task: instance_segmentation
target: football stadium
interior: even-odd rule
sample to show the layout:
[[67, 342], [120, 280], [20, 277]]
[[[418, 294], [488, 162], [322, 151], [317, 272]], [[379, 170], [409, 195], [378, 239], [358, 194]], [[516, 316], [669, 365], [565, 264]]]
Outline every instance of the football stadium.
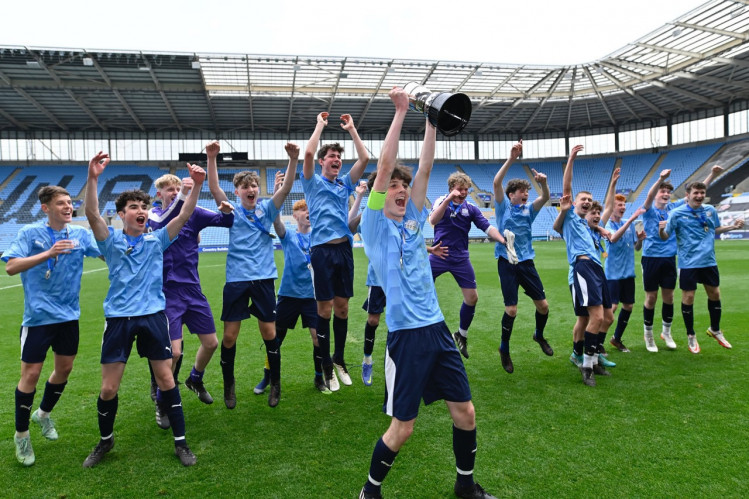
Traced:
[[[749, 0], [711, 0], [599, 59], [581, 64], [549, 65], [318, 55], [180, 52], [0, 45], [0, 235], [3, 348], [0, 352], [0, 472], [7, 496], [130, 496], [365, 497], [386, 497], [581, 497], [598, 494], [620, 497], [746, 497], [749, 357], [749, 314], [741, 296], [747, 291], [749, 188]], [[270, 252], [262, 270], [276, 266], [278, 279], [263, 277], [278, 295], [286, 264], [284, 236], [310, 230], [295, 213], [306, 198], [313, 233], [306, 266], [314, 267], [316, 204], [310, 201], [309, 177], [326, 179], [325, 155], [313, 158], [318, 143], [342, 145], [335, 182], [356, 177], [344, 192], [345, 206], [363, 214], [360, 231], [346, 233], [353, 260], [353, 297], [340, 309], [336, 291], [327, 347], [337, 352], [335, 391], [313, 352], [305, 320], [290, 326], [279, 358], [283, 390], [275, 394], [262, 381], [273, 360], [257, 301], [240, 320], [222, 309], [233, 272], [231, 254], [239, 252], [254, 262], [255, 242], [238, 248], [231, 224], [206, 226], [194, 234], [200, 283], [218, 341], [196, 388], [190, 369], [207, 348], [203, 337], [183, 327], [182, 360], [169, 412], [151, 399], [148, 363], [139, 337], [115, 388], [103, 386], [105, 333], [115, 325], [105, 310], [112, 294], [123, 298], [124, 323], [154, 307], [146, 285], [117, 275], [133, 248], [122, 193], [142, 189], [152, 202], [163, 198], [155, 182], [166, 175], [203, 185], [178, 200], [212, 214], [225, 196], [238, 216], [260, 225], [245, 209], [236, 174], [251, 171], [253, 201], [281, 220], [260, 229]], [[474, 470], [461, 470], [455, 402], [420, 404], [418, 417], [385, 481], [375, 479], [377, 445], [392, 419], [382, 410], [394, 376], [386, 311], [372, 336], [368, 263], [367, 215], [385, 195], [355, 192], [356, 179], [366, 180], [394, 155], [419, 178], [420, 158], [430, 155], [426, 137], [437, 127], [429, 183], [409, 192], [424, 194], [423, 209], [447, 219], [476, 213], [465, 229], [473, 286], [449, 264], [433, 282], [440, 311], [457, 345], [468, 382], [475, 415]], [[582, 290], [568, 233], [557, 225], [581, 206], [570, 207], [570, 192], [588, 194], [614, 226], [608, 233], [580, 215], [610, 280], [625, 265], [612, 257], [621, 221], [631, 223], [634, 286], [601, 332], [586, 330], [603, 302], [582, 302], [584, 342], [573, 302]], [[30, 300], [45, 317], [61, 305], [40, 297], [56, 266], [70, 253], [40, 254], [56, 242], [51, 201], [40, 200], [49, 186], [59, 186], [70, 200], [64, 233], [90, 234], [91, 252], [55, 293], [81, 288], [75, 348], [56, 341], [26, 350], [35, 330], [54, 330], [28, 310]], [[508, 221], [516, 209], [533, 211], [527, 235], [509, 233], [515, 244], [532, 245], [530, 263], [540, 286], [509, 300], [501, 266], [511, 259]], [[678, 250], [678, 280], [642, 283], [655, 258], [674, 258]], [[394, 87], [417, 88], [393, 143]], [[500, 168], [500, 194], [510, 179], [520, 179], [528, 194], [517, 207], [509, 189], [507, 215], [496, 196]], [[236, 323], [231, 396], [227, 391], [225, 321]], [[417, 232], [429, 247], [441, 244], [445, 233], [430, 217]], [[125, 254], [105, 257], [103, 238], [124, 233]], [[649, 239], [665, 240], [676, 231], [672, 254], [648, 253]], [[197, 462], [172, 451], [171, 418], [177, 450], [180, 427]], [[458, 111], [438, 101], [462, 94], [469, 106]], [[482, 484], [466, 496], [459, 486], [468, 475]], [[651, 205], [662, 222], [645, 236]], [[698, 224], [697, 236], [680, 227], [671, 207], [687, 223]], [[439, 119], [443, 110], [461, 123], [451, 131]], [[452, 188], [453, 179], [468, 179], [461, 199]], [[161, 283], [161, 252], [158, 265], [143, 273]], [[112, 431], [117, 441], [89, 460]], [[443, 383], [433, 377], [424, 380], [429, 394]], [[407, 232], [403, 232], [399, 268], [403, 271]], [[591, 385], [585, 374], [594, 360], [597, 376]], [[42, 237], [24, 236], [35, 223]], [[190, 164], [208, 170], [205, 182]], [[67, 367], [57, 357], [76, 356]], [[292, 171], [282, 185], [277, 175]], [[339, 310], [349, 315], [341, 327]]]

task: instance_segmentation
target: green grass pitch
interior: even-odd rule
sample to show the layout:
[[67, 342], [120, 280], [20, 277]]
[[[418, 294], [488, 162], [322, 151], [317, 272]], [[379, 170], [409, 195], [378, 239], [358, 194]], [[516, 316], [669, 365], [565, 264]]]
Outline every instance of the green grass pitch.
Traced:
[[[738, 240], [716, 242], [722, 281], [723, 330], [735, 348], [726, 351], [704, 334], [708, 324], [705, 292], [699, 289], [695, 305], [695, 325], [703, 353], [689, 354], [677, 296], [673, 332], [679, 349], [669, 352], [659, 339], [660, 353], [648, 353], [643, 344], [639, 268], [637, 304], [624, 338], [632, 354], [609, 353], [618, 365], [610, 378], [599, 378], [596, 389], [583, 386], [579, 372], [570, 363], [572, 315], [565, 250], [562, 242], [536, 243], [537, 264], [551, 308], [546, 335], [556, 354], [546, 358], [532, 339], [534, 310], [530, 300], [522, 294], [510, 348], [516, 372], [509, 376], [501, 368], [497, 351], [503, 308], [492, 244], [471, 244], [480, 297], [469, 338], [470, 359], [465, 361], [477, 414], [478, 448], [475, 478], [496, 496], [533, 497], [647, 496], [690, 497], [749, 496], [747, 431], [749, 427], [749, 348], [746, 263], [749, 247]], [[227, 411], [222, 401], [222, 384], [217, 355], [208, 367], [205, 382], [217, 402], [203, 406], [191, 392], [182, 389], [188, 441], [199, 460], [196, 466], [184, 469], [173, 454], [172, 434], [155, 425], [145, 360], [132, 355], [119, 393], [120, 403], [115, 427], [116, 445], [97, 468], [83, 469], [81, 463], [98, 440], [96, 401], [100, 383], [99, 353], [103, 324], [102, 303], [108, 284], [104, 262], [87, 260], [83, 279], [80, 351], [67, 388], [53, 415], [61, 438], [49, 443], [32, 422], [31, 435], [38, 462], [29, 469], [19, 466], [14, 457], [14, 391], [20, 371], [18, 333], [24, 304], [19, 278], [2, 274], [0, 321], [4, 345], [0, 354], [0, 497], [142, 496], [355, 497], [366, 479], [372, 447], [390, 421], [381, 411], [384, 389], [382, 362], [386, 328], [383, 321], [376, 334], [374, 386], [364, 387], [359, 377], [363, 338], [366, 259], [362, 249], [356, 249], [356, 296], [351, 300], [347, 357], [354, 384], [326, 397], [314, 390], [311, 344], [307, 330], [290, 331], [282, 351], [282, 398], [278, 408], [268, 408], [266, 397], [253, 395], [252, 388], [261, 377], [264, 351], [254, 318], [245, 322], [239, 338], [236, 367], [238, 407]], [[421, 408], [414, 435], [403, 448], [382, 489], [386, 497], [451, 497], [455, 473], [450, 418], [443, 403]], [[200, 263], [203, 289], [219, 318], [226, 254], [203, 254]], [[456, 330], [461, 294], [451, 275], [436, 281], [441, 306], [451, 330]], [[181, 379], [188, 373], [199, 342], [187, 333]], [[52, 365], [50, 352], [35, 399], [36, 408]], [[656, 331], [660, 315], [660, 300], [656, 309]]]

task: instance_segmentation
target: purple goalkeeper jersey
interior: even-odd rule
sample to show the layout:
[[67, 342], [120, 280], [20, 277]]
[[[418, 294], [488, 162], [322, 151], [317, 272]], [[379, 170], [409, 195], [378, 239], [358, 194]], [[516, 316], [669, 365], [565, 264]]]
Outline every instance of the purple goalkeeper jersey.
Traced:
[[[468, 236], [472, 223], [485, 232], [490, 226], [489, 221], [484, 217], [479, 208], [464, 201], [463, 203], [456, 206], [452, 201], [445, 211], [443, 218], [434, 226], [434, 243], [441, 241], [442, 245], [449, 248], [447, 260], [456, 259], [464, 259], [469, 257], [468, 244]], [[446, 196], [442, 196], [436, 200], [433, 206], [433, 210], [446, 200]]]
[[[199, 250], [198, 236], [201, 230], [210, 226], [230, 228], [232, 226], [234, 217], [233, 213], [227, 214], [216, 212], [197, 206], [194, 212], [179, 233], [179, 237], [170, 245], [163, 255], [163, 286], [168, 286], [190, 284], [200, 285], [198, 272]], [[166, 210], [162, 206], [156, 205], [149, 211], [149, 226], [154, 230], [166, 226], [169, 221], [179, 214], [183, 200], [176, 199]]]

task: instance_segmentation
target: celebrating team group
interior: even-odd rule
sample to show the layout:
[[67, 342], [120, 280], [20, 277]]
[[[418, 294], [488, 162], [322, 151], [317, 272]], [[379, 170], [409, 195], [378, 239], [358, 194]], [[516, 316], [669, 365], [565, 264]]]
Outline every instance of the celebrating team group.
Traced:
[[[53, 441], [59, 437], [50, 414], [64, 390], [78, 349], [79, 296], [84, 257], [100, 257], [107, 263], [110, 285], [103, 306], [106, 320], [101, 347], [102, 380], [97, 405], [100, 439], [82, 465], [93, 468], [113, 448], [119, 386], [133, 345], [149, 361], [157, 425], [173, 431], [175, 456], [187, 467], [198, 461], [185, 440], [185, 420], [175, 374], [181, 364], [183, 324], [201, 342], [185, 384], [204, 404], [214, 403], [202, 379], [213, 354], [219, 349], [225, 407], [236, 408], [235, 358], [241, 322], [255, 315], [267, 356], [262, 379], [254, 389], [256, 395], [268, 391], [268, 404], [275, 408], [281, 397], [281, 347], [288, 330], [300, 323], [309, 330], [313, 346], [314, 386], [326, 396], [352, 382], [345, 359], [350, 297], [354, 296], [353, 236], [360, 233], [368, 259], [362, 382], [369, 387], [377, 373], [373, 357], [376, 330], [387, 302], [387, 336], [383, 374], [386, 390], [383, 411], [392, 418], [389, 428], [375, 444], [369, 472], [359, 497], [381, 498], [381, 485], [399, 450], [411, 435], [421, 402], [445, 401], [451, 417], [456, 468], [455, 494], [459, 497], [493, 497], [472, 478], [476, 453], [475, 413], [462, 356], [468, 359], [468, 333], [479, 298], [468, 248], [468, 232], [474, 224], [496, 243], [495, 258], [504, 301], [499, 348], [500, 365], [508, 374], [514, 371], [510, 345], [521, 286], [536, 307], [532, 338], [546, 356], [555, 354], [544, 335], [550, 309], [535, 264], [531, 225], [550, 197], [546, 175], [531, 169], [531, 178], [504, 180], [512, 164], [522, 155], [522, 140], [515, 145], [494, 179], [496, 228], [467, 199], [473, 181], [458, 171], [448, 178], [448, 193], [426, 208], [426, 191], [434, 161], [436, 130], [427, 120], [418, 168], [414, 173], [396, 160], [401, 131], [410, 97], [399, 87], [389, 93], [396, 110], [374, 173], [361, 180], [370, 158], [349, 114], [340, 116], [341, 128], [350, 134], [358, 158], [347, 174], [341, 175], [343, 149], [338, 143], [318, 146], [330, 116], [321, 112], [304, 153], [301, 182], [306, 198], [293, 203], [294, 233], [281, 222], [281, 209], [295, 179], [301, 149], [291, 142], [284, 146], [289, 159], [285, 174], [278, 174], [271, 198], [260, 199], [260, 177], [251, 170], [234, 175], [234, 200], [220, 187], [217, 163], [220, 146], [215, 140], [206, 146], [207, 170], [190, 164], [188, 179], [166, 174], [155, 181], [157, 192], [153, 208], [149, 194], [135, 189], [120, 194], [115, 204], [123, 229], [109, 227], [99, 212], [98, 180], [111, 159], [102, 151], [90, 160], [84, 207], [91, 231], [72, 224], [73, 206], [69, 192], [58, 186], [45, 186], [38, 193], [46, 219], [22, 228], [3, 257], [8, 275], [21, 274], [25, 300], [21, 333], [21, 378], [15, 391], [16, 458], [26, 467], [36, 462], [29, 433], [30, 420], [39, 425], [43, 436]], [[652, 325], [659, 289], [662, 303], [662, 339], [668, 349], [678, 348], [671, 333], [677, 270], [689, 351], [701, 352], [694, 329], [693, 304], [698, 282], [706, 288], [710, 325], [706, 332], [725, 348], [732, 348], [720, 329], [721, 308], [718, 270], [714, 248], [714, 235], [743, 227], [743, 221], [721, 227], [715, 208], [703, 203], [709, 182], [723, 169], [714, 166], [706, 181], [688, 184], [686, 198], [673, 202], [668, 170], [664, 170], [649, 191], [644, 205], [625, 221], [626, 197], [616, 192], [619, 169], [614, 170], [603, 206], [585, 191], [572, 194], [573, 165], [583, 146], [573, 147], [564, 172], [560, 211], [554, 226], [566, 243], [572, 301], [576, 318], [570, 359], [580, 370], [584, 384], [591, 386], [613, 366], [603, 344], [617, 308], [619, 313], [609, 345], [628, 353], [622, 338], [635, 304], [635, 250], [642, 249], [644, 341], [649, 352], [658, 352]], [[210, 305], [202, 292], [198, 272], [199, 232], [210, 225], [230, 229], [221, 319], [224, 331], [219, 342]], [[439, 307], [434, 281], [445, 272], [453, 275], [463, 295], [457, 331], [450, 332]], [[55, 362], [37, 410], [31, 412], [42, 365], [51, 346]], [[277, 298], [275, 291], [274, 239], [284, 248], [284, 267]], [[196, 205], [205, 177], [218, 208], [215, 212]], [[434, 244], [426, 246], [422, 228], [427, 219], [434, 227]], [[641, 216], [645, 227], [636, 230], [634, 221]], [[531, 188], [539, 190], [535, 201], [529, 202]]]

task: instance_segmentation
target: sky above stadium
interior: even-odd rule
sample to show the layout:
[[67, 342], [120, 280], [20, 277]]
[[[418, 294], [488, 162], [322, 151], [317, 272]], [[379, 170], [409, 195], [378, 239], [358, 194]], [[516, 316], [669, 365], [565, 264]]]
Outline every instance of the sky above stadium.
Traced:
[[563, 2], [551, 0], [526, 0], [519, 2], [465, 0], [457, 1], [348, 0], [312, 1], [273, 0], [259, 1], [162, 1], [94, 2], [81, 0], [45, 1], [32, 3], [14, 1], [3, 4], [3, 26], [0, 43], [30, 47], [181, 52], [365, 57], [454, 61], [556, 65], [580, 64], [600, 59], [703, 4], [703, 0], [570, 0]]

